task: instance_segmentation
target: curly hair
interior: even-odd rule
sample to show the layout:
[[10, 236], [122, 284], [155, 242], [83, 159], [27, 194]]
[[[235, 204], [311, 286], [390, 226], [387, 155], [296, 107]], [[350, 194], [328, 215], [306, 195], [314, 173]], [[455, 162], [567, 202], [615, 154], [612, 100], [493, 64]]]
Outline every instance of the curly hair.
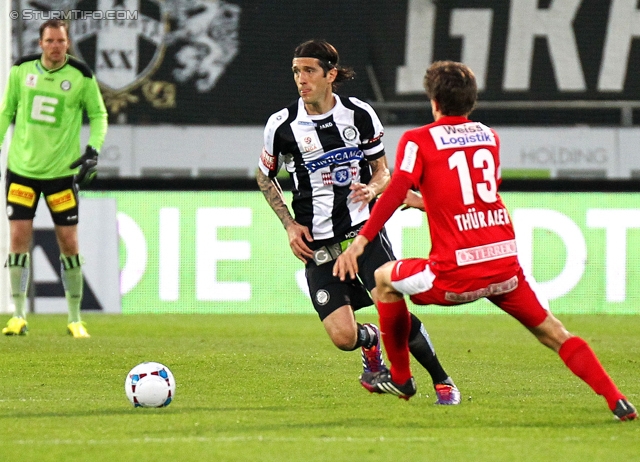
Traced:
[[442, 114], [455, 116], [468, 115], [473, 111], [476, 106], [477, 100], [477, 85], [474, 73], [469, 67], [461, 63], [452, 61], [436, 61], [430, 65], [426, 72], [423, 83], [426, 93], [430, 100], [435, 100], [439, 105]]

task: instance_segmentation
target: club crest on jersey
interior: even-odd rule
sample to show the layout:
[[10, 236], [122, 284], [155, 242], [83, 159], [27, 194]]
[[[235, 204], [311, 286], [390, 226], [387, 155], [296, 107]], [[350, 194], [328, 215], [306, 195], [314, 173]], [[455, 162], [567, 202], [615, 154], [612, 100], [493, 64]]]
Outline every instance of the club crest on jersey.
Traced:
[[71, 87], [71, 82], [67, 80], [65, 80], [61, 82], [60, 87], [63, 91], [68, 91]]
[[28, 87], [35, 87], [37, 83], [37, 75], [33, 74], [27, 74], [25, 82], [25, 85]]
[[351, 141], [355, 140], [357, 136], [357, 132], [355, 128], [351, 126], [349, 126], [344, 129], [342, 133], [345, 140], [350, 141]]

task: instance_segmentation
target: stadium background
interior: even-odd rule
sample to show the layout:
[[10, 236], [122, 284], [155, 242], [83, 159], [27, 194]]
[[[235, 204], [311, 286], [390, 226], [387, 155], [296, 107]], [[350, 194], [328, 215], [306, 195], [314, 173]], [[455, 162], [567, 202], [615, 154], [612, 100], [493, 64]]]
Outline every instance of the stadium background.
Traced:
[[[117, 199], [117, 220], [134, 220], [145, 243], [120, 235], [120, 269], [134, 268], [131, 279], [121, 279], [122, 312], [254, 313], [311, 311], [296, 276], [301, 268], [289, 251], [284, 232], [250, 178], [261, 147], [261, 129], [268, 116], [297, 97], [289, 68], [293, 47], [309, 38], [325, 38], [338, 47], [343, 65], [353, 66], [358, 76], [339, 90], [369, 102], [377, 109], [388, 130], [387, 151], [393, 160], [394, 141], [404, 128], [432, 121], [420, 84], [425, 67], [434, 59], [464, 60], [476, 71], [480, 85], [480, 104], [473, 116], [518, 140], [514, 150], [506, 143], [504, 155], [509, 160], [503, 196], [515, 220], [528, 223], [518, 245], [527, 249], [531, 270], [550, 296], [554, 312], [638, 313], [640, 210], [638, 146], [640, 114], [640, 12], [634, 0], [483, 0], [331, 1], [319, 2], [96, 0], [38, 2], [13, 0], [13, 9], [46, 19], [56, 11], [88, 12], [118, 10], [132, 19], [105, 21], [92, 16], [70, 21], [74, 52], [95, 70], [109, 110], [110, 128], [99, 169], [101, 178], [84, 197]], [[404, 256], [424, 254], [429, 245], [424, 220], [400, 217], [408, 222], [397, 240]], [[37, 19], [13, 21], [13, 56], [37, 52]], [[496, 312], [489, 304], [478, 302], [461, 308], [468, 313]], [[526, 149], [543, 152], [544, 161], [531, 167]], [[51, 296], [35, 278], [34, 297]], [[82, 309], [106, 309], [96, 300]], [[140, 245], [145, 246], [144, 262], [140, 259]]]

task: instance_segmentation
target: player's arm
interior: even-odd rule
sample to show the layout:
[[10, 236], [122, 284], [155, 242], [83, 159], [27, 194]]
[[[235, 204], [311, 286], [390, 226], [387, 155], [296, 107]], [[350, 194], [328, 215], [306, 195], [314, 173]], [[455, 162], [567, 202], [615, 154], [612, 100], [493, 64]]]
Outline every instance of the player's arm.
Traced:
[[369, 242], [367, 238], [359, 234], [352, 242], [343, 253], [338, 256], [333, 268], [333, 276], [338, 277], [341, 281], [345, 280], [348, 275], [350, 279], [356, 279], [358, 272], [358, 266], [357, 259], [363, 253], [366, 246]]
[[282, 189], [276, 179], [271, 179], [260, 170], [258, 170], [256, 177], [256, 181], [266, 200], [280, 220], [285, 229], [295, 221], [286, 205]]
[[361, 255], [368, 242], [372, 241], [399, 206], [403, 204], [414, 183], [414, 176], [421, 171], [421, 163], [417, 153], [418, 149], [416, 144], [408, 139], [405, 132], [399, 143], [396, 158], [396, 167], [388, 186], [377, 202], [371, 213], [370, 217], [353, 242], [337, 259], [333, 269], [333, 274], [343, 280], [348, 276], [352, 279], [356, 277], [358, 270], [357, 258]]
[[87, 78], [83, 91], [83, 105], [90, 121], [90, 137], [84, 154], [75, 160], [69, 167], [72, 170], [80, 167], [74, 178], [74, 182], [81, 188], [87, 186], [97, 174], [98, 152], [104, 142], [106, 136], [108, 115], [95, 76], [90, 78], [92, 79]]
[[408, 193], [414, 185], [418, 183], [417, 179], [422, 171], [422, 164], [420, 156], [418, 154], [419, 149], [417, 144], [409, 139], [406, 132], [401, 138], [398, 144], [396, 155], [396, 163], [394, 172], [388, 186], [376, 203], [369, 219], [359, 234], [364, 236], [368, 241], [372, 241], [373, 239], [382, 228], [386, 222], [393, 214], [405, 201]]
[[288, 234], [289, 242], [292, 251], [297, 258], [306, 263], [308, 259], [313, 257], [313, 252], [306, 243], [314, 240], [308, 228], [296, 222], [287, 207], [281, 187], [275, 178], [270, 178], [259, 168], [255, 179], [267, 202], [280, 220]]
[[100, 150], [104, 142], [108, 125], [108, 115], [95, 75], [85, 83], [84, 105], [90, 122], [90, 136], [88, 145], [93, 147], [96, 151]]
[[368, 161], [372, 171], [372, 179], [366, 184], [354, 182], [349, 186], [352, 191], [351, 196], [353, 202], [362, 202], [359, 211], [364, 209], [370, 202], [385, 190], [389, 183], [390, 178], [390, 174], [387, 163], [386, 156], [382, 155], [374, 160]]
[[13, 120], [17, 108], [19, 96], [19, 87], [16, 83], [18, 68], [17, 66], [12, 66], [7, 84], [2, 101], [0, 104], [0, 149], [1, 147], [7, 130]]
[[337, 259], [333, 269], [333, 274], [344, 281], [348, 275], [351, 279], [355, 279], [358, 272], [358, 266], [357, 259], [363, 252], [367, 244], [372, 241], [392, 215], [403, 202], [407, 194], [413, 183], [410, 177], [403, 174], [398, 174], [394, 173], [391, 180], [389, 186], [377, 201], [369, 219], [352, 243]]

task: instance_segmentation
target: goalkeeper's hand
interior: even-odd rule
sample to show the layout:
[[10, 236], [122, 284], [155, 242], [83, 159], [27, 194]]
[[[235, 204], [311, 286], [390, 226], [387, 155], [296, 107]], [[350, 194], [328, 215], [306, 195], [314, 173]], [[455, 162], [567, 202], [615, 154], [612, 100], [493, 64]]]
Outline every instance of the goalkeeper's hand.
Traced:
[[69, 168], [74, 169], [80, 166], [80, 170], [76, 174], [73, 181], [81, 188], [87, 186], [97, 174], [98, 153], [95, 148], [88, 145], [86, 148], [85, 153], [71, 164]]

